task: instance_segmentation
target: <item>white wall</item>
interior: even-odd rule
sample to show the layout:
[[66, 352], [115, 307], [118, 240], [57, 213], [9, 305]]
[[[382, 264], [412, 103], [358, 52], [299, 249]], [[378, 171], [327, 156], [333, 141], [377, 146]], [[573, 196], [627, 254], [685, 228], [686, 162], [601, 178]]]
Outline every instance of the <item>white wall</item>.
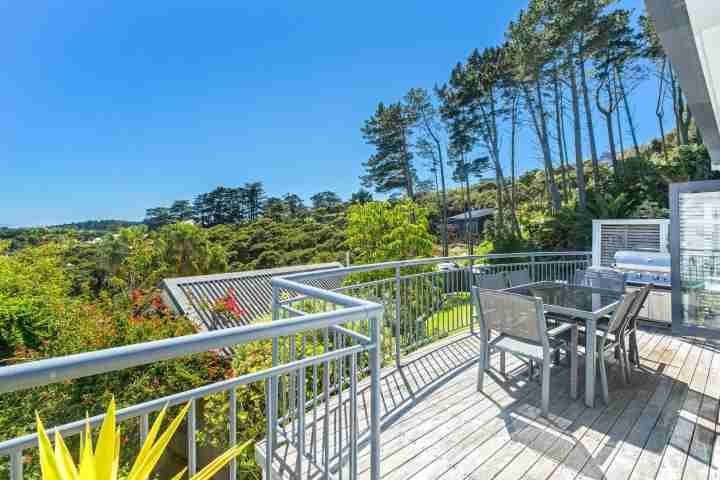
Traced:
[[714, 112], [717, 125], [720, 125], [720, 0], [686, 0], [687, 8], [699, 55]]

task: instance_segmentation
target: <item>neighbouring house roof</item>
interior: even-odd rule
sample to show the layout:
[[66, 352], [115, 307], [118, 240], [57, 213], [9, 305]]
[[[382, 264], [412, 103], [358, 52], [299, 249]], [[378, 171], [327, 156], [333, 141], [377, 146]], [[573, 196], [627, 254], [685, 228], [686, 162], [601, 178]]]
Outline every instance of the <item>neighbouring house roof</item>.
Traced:
[[474, 220], [478, 220], [485, 217], [492, 216], [495, 214], [495, 209], [491, 208], [486, 208], [484, 209], [478, 209], [470, 210], [470, 219], [468, 219], [467, 212], [462, 213], [448, 218], [448, 223], [460, 223]]
[[720, 10], [718, 0], [645, 0], [648, 11], [655, 25], [663, 47], [677, 73], [694, 119], [701, 132], [711, 157], [713, 170], [720, 170]]
[[[212, 330], [248, 324], [260, 318], [271, 314], [272, 289], [270, 281], [274, 277], [295, 273], [315, 271], [343, 267], [339, 262], [328, 263], [229, 273], [166, 279], [161, 283], [163, 301], [176, 313], [184, 315], [204, 330]], [[326, 289], [340, 288], [343, 277], [306, 282], [312, 285]], [[222, 312], [224, 310], [235, 310], [235, 314]], [[217, 308], [218, 303], [224, 304], [226, 308]]]

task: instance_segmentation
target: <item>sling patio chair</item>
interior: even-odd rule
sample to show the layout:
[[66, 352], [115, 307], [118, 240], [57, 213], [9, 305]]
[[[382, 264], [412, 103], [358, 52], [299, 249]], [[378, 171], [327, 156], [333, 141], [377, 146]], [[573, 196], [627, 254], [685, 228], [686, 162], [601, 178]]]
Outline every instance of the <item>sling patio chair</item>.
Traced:
[[[567, 349], [570, 357], [570, 392], [573, 399], [577, 397], [578, 374], [577, 369], [577, 346], [578, 332], [577, 325], [573, 323], [566, 323], [548, 331], [542, 300], [541, 299], [505, 292], [473, 287], [473, 300], [480, 326], [481, 348], [478, 373], [478, 391], [482, 391], [485, 371], [489, 366], [489, 356], [492, 349], [500, 352], [501, 372], [505, 376], [505, 354], [509, 353], [519, 358], [530, 362], [535, 361], [541, 365], [542, 414], [547, 417], [549, 411], [551, 354], [554, 349], [561, 348]], [[491, 329], [497, 334], [491, 341], [488, 337]], [[569, 334], [569, 340], [565, 339], [563, 334]]]
[[508, 280], [506, 276], [502, 271], [497, 273], [484, 273], [478, 274], [477, 279], [477, 283], [479, 287], [484, 289], [499, 290], [503, 289], [508, 288]]
[[[596, 353], [600, 376], [603, 399], [607, 405], [609, 401], [606, 358], [610, 354], [617, 359], [620, 365], [623, 382], [627, 384], [630, 379], [630, 371], [629, 358], [625, 341], [631, 332], [630, 326], [634, 312], [634, 306], [643, 294], [642, 290], [636, 290], [625, 295], [608, 322], [607, 327], [596, 331], [597, 342]], [[593, 361], [586, 357], [586, 361]]]
[[507, 273], [507, 278], [511, 287], [522, 285], [526, 285], [532, 283], [531, 275], [529, 270], [524, 268], [525, 269], [514, 270]]
[[590, 267], [585, 270], [578, 270], [575, 274], [573, 283], [577, 285], [582, 285], [602, 289], [614, 291], [620, 293], [624, 293], [625, 289], [625, 278], [623, 273], [613, 269], [605, 267]]

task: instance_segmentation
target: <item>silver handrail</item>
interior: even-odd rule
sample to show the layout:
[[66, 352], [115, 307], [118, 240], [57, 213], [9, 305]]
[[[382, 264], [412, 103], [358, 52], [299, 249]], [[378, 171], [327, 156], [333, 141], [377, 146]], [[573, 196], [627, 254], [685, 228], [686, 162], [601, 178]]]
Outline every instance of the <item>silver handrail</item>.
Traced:
[[[371, 451], [371, 479], [378, 480], [380, 472], [380, 371], [382, 360], [382, 331], [386, 314], [391, 318], [395, 333], [394, 358], [400, 368], [401, 350], [415, 348], [427, 339], [417, 332], [417, 318], [408, 327], [402, 323], [437, 309], [441, 298], [468, 290], [476, 275], [482, 275], [482, 269], [532, 268], [538, 275], [557, 275], [564, 268], [569, 271], [589, 264], [590, 252], [520, 252], [504, 254], [417, 259], [295, 274], [273, 279], [273, 322], [244, 326], [4, 367], [0, 367], [0, 393], [6, 393], [129, 368], [214, 350], [225, 349], [255, 341], [271, 339], [273, 344], [273, 362], [271, 368], [119, 409], [118, 420], [138, 419], [141, 437], [148, 433], [149, 415], [165, 406], [191, 401], [194, 412], [196, 402], [211, 394], [227, 392], [231, 400], [236, 400], [235, 389], [241, 385], [265, 381], [267, 393], [266, 472], [271, 472], [274, 452], [280, 436], [298, 451], [296, 468], [302, 468], [302, 462], [309, 461], [329, 478], [332, 472], [350, 465], [349, 478], [357, 478], [357, 447], [366, 440]], [[305, 281], [384, 269], [392, 270], [394, 275], [386, 279], [344, 286], [334, 292], [307, 285]], [[0, 456], [10, 456], [10, 478], [14, 480], [22, 478], [22, 450], [38, 445], [35, 434], [0, 442]], [[370, 407], [367, 432], [358, 436], [357, 402], [354, 398], [343, 400], [342, 394], [357, 393], [358, 378], [369, 374]], [[351, 413], [345, 424], [349, 429], [347, 444], [343, 447], [343, 415], [339, 417], [340, 431], [329, 438], [330, 394], [337, 395], [339, 405], [349, 404]], [[473, 327], [472, 317], [463, 311], [459, 318], [445, 319], [437, 327], [438, 335]], [[470, 262], [467, 266], [446, 272], [438, 271], [402, 274], [402, 269], [445, 262]], [[323, 352], [305, 356], [305, 337], [313, 332], [324, 332]], [[196, 468], [195, 421], [187, 421], [191, 468]], [[327, 311], [308, 313], [293, 304], [306, 299], [323, 303]], [[54, 428], [66, 435], [78, 433], [85, 422], [72, 422]], [[323, 438], [322, 453], [305, 437], [308, 424], [312, 435]], [[531, 261], [500, 264], [487, 261], [524, 258]], [[307, 379], [313, 382], [312, 398], [305, 398]], [[237, 442], [236, 430], [232, 428], [228, 438], [231, 445]], [[295, 343], [298, 334], [302, 337], [302, 352], [298, 352]], [[90, 418], [92, 425], [102, 422], [104, 415]], [[291, 298], [280, 300], [280, 293], [293, 292]], [[460, 295], [454, 300], [463, 305], [466, 299]], [[233, 461], [229, 473], [233, 476], [237, 466]], [[231, 403], [230, 414], [234, 415], [237, 406]], [[229, 426], [237, 425], [234, 418], [229, 420]], [[329, 448], [331, 440], [335, 448], [334, 454]], [[325, 411], [318, 414], [320, 404]], [[284, 313], [293, 317], [282, 319]], [[331, 378], [331, 369], [337, 377]]]

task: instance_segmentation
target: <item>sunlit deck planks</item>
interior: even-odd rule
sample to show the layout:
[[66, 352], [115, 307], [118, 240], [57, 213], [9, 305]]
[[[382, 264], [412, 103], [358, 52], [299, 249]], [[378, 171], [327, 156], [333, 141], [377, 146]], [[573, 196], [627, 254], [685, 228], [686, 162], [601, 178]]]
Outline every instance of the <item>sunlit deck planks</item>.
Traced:
[[[642, 368], [633, 372], [632, 385], [624, 386], [614, 364], [610, 365], [611, 403], [605, 406], [598, 395], [595, 408], [585, 407], [580, 394], [577, 400], [569, 399], [569, 377], [566, 365], [554, 366], [551, 393], [551, 416], [547, 419], [540, 417], [539, 382], [528, 380], [523, 363], [510, 361], [507, 369], [513, 370], [506, 380], [494, 371], [487, 375], [484, 392], [476, 392], [476, 371], [477, 338], [461, 336], [431, 345], [409, 357], [403, 370], [406, 382], [394, 368], [384, 371], [383, 392], [383, 413], [385, 420], [381, 441], [382, 477], [389, 480], [427, 479], [630, 479], [695, 479], [720, 478], [720, 409], [720, 351], [716, 344], [706, 341], [675, 337], [663, 330], [642, 330], [639, 337]], [[363, 447], [358, 458], [360, 478], [369, 478], [369, 451]], [[367, 392], [360, 389], [360, 429], [366, 426]]]

